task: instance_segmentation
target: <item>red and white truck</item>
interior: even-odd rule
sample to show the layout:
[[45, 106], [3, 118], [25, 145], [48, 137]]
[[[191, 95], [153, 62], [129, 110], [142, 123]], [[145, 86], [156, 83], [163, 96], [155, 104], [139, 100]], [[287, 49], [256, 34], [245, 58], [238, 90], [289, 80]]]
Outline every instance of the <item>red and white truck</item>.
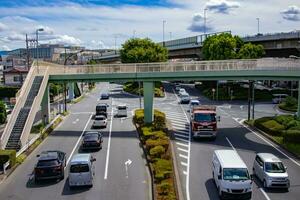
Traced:
[[202, 105], [194, 107], [191, 111], [191, 118], [190, 122], [191, 126], [191, 135], [193, 138], [202, 137], [210, 138], [215, 139], [217, 135], [217, 121], [220, 121], [220, 116], [219, 118], [216, 114], [216, 108], [215, 106], [205, 105]]

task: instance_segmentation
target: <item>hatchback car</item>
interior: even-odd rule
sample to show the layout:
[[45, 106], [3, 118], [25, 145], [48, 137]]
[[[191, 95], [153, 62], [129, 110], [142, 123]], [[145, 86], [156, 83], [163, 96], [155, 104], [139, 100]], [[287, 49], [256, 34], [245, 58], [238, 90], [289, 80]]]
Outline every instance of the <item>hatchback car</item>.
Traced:
[[280, 159], [272, 154], [268, 153], [258, 153], [255, 158], [255, 160], [253, 166], [253, 174], [257, 176], [259, 180], [261, 180], [262, 181], [265, 188], [284, 188], [288, 189], [290, 187], [290, 183], [286, 169], [286, 168], [280, 160]]
[[103, 138], [101, 133], [97, 131], [89, 131], [91, 132], [86, 132], [83, 136], [83, 138], [81, 148], [83, 150], [89, 150], [98, 149], [102, 149], [102, 146]]
[[180, 88], [178, 94], [180, 96], [183, 94], [187, 93], [185, 89], [184, 88]]
[[107, 120], [106, 116], [102, 115], [96, 115], [94, 119], [93, 126], [93, 128], [96, 128], [101, 127], [99, 128], [103, 127], [106, 127], [107, 125]]
[[64, 169], [66, 165], [66, 155], [64, 152], [58, 151], [45, 151], [38, 155], [36, 156], [39, 157], [38, 161], [34, 169], [34, 177], [35, 182], [46, 179], [64, 179]]
[[109, 94], [106, 92], [104, 92], [100, 94], [100, 99], [109, 99]]

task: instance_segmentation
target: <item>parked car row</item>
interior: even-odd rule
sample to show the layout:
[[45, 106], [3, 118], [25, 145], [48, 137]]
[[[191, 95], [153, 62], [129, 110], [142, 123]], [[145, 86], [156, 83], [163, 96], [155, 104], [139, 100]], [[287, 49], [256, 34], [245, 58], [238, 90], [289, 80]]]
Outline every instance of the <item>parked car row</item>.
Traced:
[[288, 175], [286, 169], [280, 159], [272, 154], [268, 153], [257, 153], [253, 166], [253, 174], [251, 176], [249, 172], [246, 165], [235, 150], [215, 150], [213, 155], [212, 162], [212, 176], [214, 181], [217, 188], [220, 199], [251, 199], [252, 193], [253, 176], [254, 174], [258, 179], [262, 181], [265, 188], [284, 188], [288, 190], [290, 186]]

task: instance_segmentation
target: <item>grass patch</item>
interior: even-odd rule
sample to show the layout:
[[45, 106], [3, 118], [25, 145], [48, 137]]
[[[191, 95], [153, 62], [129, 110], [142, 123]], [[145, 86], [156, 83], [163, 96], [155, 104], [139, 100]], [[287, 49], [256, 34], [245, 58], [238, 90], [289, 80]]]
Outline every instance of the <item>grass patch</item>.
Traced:
[[36, 125], [31, 128], [31, 133], [37, 134], [41, 132], [45, 127], [43, 123], [40, 123]]
[[75, 104], [78, 103], [84, 99], [84, 95], [81, 95], [81, 96], [77, 98], [72, 100], [71, 103]]

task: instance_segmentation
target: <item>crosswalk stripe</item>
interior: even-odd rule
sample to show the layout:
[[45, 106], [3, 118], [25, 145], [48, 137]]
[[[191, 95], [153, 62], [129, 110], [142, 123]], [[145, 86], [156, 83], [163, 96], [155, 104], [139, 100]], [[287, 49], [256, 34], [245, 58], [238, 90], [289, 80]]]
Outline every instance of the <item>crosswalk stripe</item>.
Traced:
[[188, 153], [188, 150], [177, 147], [178, 150], [181, 151]]
[[188, 144], [185, 144], [180, 142], [176, 142], [176, 144], [181, 146], [188, 147]]
[[187, 134], [188, 135], [189, 134], [189, 130], [187, 129], [185, 130], [173, 130], [174, 134], [175, 133]]
[[186, 135], [174, 134], [174, 135], [178, 137], [188, 138], [190, 137]]
[[175, 122], [183, 123], [187, 124], [188, 122], [187, 123], [186, 119], [179, 119], [181, 120], [177, 119], [172, 119], [170, 120], [172, 123]]
[[182, 128], [186, 128], [188, 126], [185, 124], [172, 124], [173, 127]]
[[184, 154], [179, 154], [179, 157], [186, 159], [188, 159], [188, 156], [182, 155]]
[[183, 162], [181, 162], [181, 165], [185, 166], [186, 167], [187, 167], [187, 163]]

